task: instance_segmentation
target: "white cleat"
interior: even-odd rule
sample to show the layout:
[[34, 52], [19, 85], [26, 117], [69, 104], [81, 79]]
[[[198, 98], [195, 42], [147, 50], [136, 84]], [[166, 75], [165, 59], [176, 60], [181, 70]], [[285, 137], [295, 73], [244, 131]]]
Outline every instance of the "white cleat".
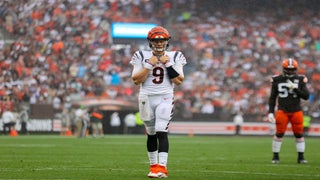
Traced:
[[281, 162], [279, 160], [275, 159], [273, 161], [272, 159], [272, 164], [279, 164]]
[[158, 174], [158, 178], [167, 178], [168, 177], [166, 173], [159, 172]]
[[149, 172], [147, 176], [150, 178], [158, 178], [159, 177], [158, 173]]
[[307, 160], [301, 159], [297, 161], [299, 162], [297, 163], [302, 164], [307, 164], [309, 162]]

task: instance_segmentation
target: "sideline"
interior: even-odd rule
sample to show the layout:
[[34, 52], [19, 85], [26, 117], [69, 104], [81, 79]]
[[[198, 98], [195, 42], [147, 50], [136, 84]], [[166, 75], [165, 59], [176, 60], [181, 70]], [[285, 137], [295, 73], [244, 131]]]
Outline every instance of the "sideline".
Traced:
[[[228, 122], [224, 123], [218, 122], [171, 122], [169, 128], [169, 132], [172, 134], [187, 134], [193, 136], [191, 135], [200, 134], [211, 134], [230, 135], [234, 135], [235, 133], [235, 126], [232, 122], [228, 123]], [[241, 127], [240, 135], [272, 135], [274, 134], [275, 126], [274, 124], [266, 123], [251, 123], [247, 122], [249, 123], [244, 123]], [[309, 131], [309, 136], [320, 136], [320, 124], [312, 124]], [[292, 129], [290, 124], [289, 123], [288, 128], [288, 129], [286, 133], [288, 135], [292, 135]]]

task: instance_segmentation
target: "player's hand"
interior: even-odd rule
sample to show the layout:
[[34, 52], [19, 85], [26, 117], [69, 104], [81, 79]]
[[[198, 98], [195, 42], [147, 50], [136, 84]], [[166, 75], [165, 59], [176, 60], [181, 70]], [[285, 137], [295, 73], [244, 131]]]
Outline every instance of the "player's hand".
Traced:
[[275, 123], [276, 121], [273, 113], [269, 113], [268, 116], [268, 121], [271, 123]]
[[298, 84], [294, 83], [290, 80], [288, 78], [287, 82], [287, 86], [290, 90], [297, 89], [298, 88]]
[[166, 65], [166, 67], [168, 67], [172, 65], [171, 63], [170, 65], [170, 57], [168, 55], [164, 55], [159, 58], [159, 59], [161, 63]]
[[154, 65], [156, 65], [159, 61], [159, 60], [156, 56], [152, 56], [151, 58], [147, 60], [143, 63], [143, 67], [149, 69], [149, 70], [153, 69]]
[[159, 62], [159, 58], [156, 56], [152, 56], [148, 61], [150, 64], [154, 66], [155, 65]]

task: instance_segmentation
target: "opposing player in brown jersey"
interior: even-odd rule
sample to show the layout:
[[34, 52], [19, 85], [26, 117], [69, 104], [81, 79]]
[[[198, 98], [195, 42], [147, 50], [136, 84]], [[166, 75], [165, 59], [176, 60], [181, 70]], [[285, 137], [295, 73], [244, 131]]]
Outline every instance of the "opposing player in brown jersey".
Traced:
[[296, 147], [298, 154], [298, 163], [304, 164], [308, 162], [304, 158], [305, 145], [305, 141], [303, 135], [303, 114], [302, 109], [300, 103], [301, 99], [308, 100], [309, 96], [309, 92], [307, 88], [306, 84], [309, 80], [303, 75], [298, 75], [297, 72], [298, 64], [296, 60], [289, 58], [282, 61], [283, 74], [272, 77], [271, 82], [272, 83], [271, 92], [269, 99], [269, 107], [268, 120], [271, 122], [276, 124], [276, 132], [273, 138], [272, 147], [273, 152], [273, 156], [272, 163], [279, 163], [279, 154], [281, 147], [282, 143], [282, 139], [285, 134], [289, 121], [291, 124], [292, 128], [296, 141]]

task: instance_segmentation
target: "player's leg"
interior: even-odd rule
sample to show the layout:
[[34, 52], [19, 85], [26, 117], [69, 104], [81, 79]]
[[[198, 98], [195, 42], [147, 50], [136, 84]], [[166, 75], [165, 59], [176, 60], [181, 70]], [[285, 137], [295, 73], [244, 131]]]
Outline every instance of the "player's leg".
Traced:
[[170, 122], [172, 116], [173, 104], [172, 96], [168, 96], [170, 97], [166, 97], [162, 98], [166, 100], [160, 104], [159, 104], [156, 110], [156, 121], [155, 128], [159, 144], [159, 149], [158, 147], [159, 155], [159, 177], [167, 177], [168, 175], [167, 167], [168, 155], [169, 148], [168, 131], [169, 122]]
[[159, 147], [158, 151], [159, 151], [158, 155], [159, 161], [158, 172], [159, 170], [158, 175], [159, 177], [164, 178], [168, 177], [167, 163], [168, 159], [168, 152], [169, 148], [168, 133], [166, 132], [157, 132], [157, 136], [159, 143]]
[[302, 164], [306, 164], [308, 162], [304, 159], [305, 145], [305, 141], [303, 135], [303, 113], [302, 111], [298, 111], [293, 114], [291, 122], [292, 126], [292, 128], [294, 135], [296, 139], [295, 144], [296, 142], [296, 148], [298, 155], [297, 162]]
[[92, 132], [92, 137], [96, 138], [97, 134], [97, 123], [96, 122], [92, 122], [91, 124]]
[[103, 126], [102, 122], [99, 122], [98, 125], [98, 132], [101, 137], [104, 137]]
[[149, 178], [157, 178], [158, 176], [158, 143], [157, 136], [155, 130], [154, 120], [150, 121], [148, 121], [144, 122], [146, 130], [147, 136], [147, 149], [150, 168], [148, 175]]
[[86, 136], [87, 129], [88, 125], [87, 121], [84, 119], [82, 121], [82, 126], [81, 137], [85, 138]]
[[288, 117], [286, 113], [280, 110], [276, 112], [276, 117], [275, 115], [276, 121], [276, 132], [273, 138], [272, 144], [272, 148], [273, 154], [272, 163], [279, 163], [280, 161], [280, 159], [279, 154], [281, 149], [282, 143], [282, 139], [284, 135], [287, 128], [288, 122]]
[[145, 129], [146, 127], [147, 139], [147, 148], [150, 165], [153, 165], [158, 163], [158, 142], [155, 127], [155, 115], [154, 110], [155, 112], [155, 107], [150, 105], [152, 104], [151, 103], [155, 101], [154, 98], [145, 97], [141, 98], [140, 96], [139, 102], [141, 105], [139, 106], [140, 116], [141, 119], [144, 123]]
[[144, 124], [146, 130], [147, 136], [147, 149], [150, 168], [149, 172], [147, 176], [150, 178], [157, 178], [158, 176], [158, 142], [156, 133], [155, 128], [155, 118], [153, 106], [151, 106], [151, 101], [155, 101], [154, 98], [150, 98], [147, 96], [140, 96], [139, 99], [139, 107], [140, 117]]

